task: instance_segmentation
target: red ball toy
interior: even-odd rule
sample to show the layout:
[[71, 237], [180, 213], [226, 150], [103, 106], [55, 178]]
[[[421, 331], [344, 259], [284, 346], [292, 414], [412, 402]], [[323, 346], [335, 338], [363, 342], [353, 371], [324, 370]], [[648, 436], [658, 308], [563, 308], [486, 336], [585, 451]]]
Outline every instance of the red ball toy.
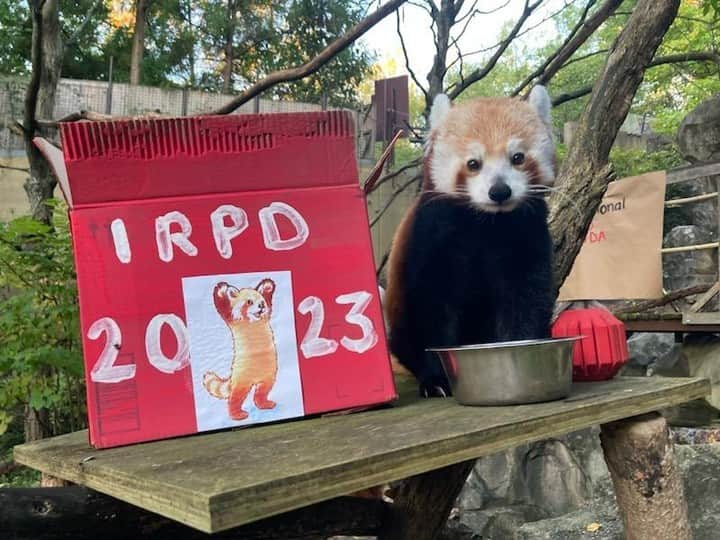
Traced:
[[575, 343], [573, 358], [573, 381], [598, 381], [611, 379], [627, 361], [629, 357], [624, 324], [605, 309], [599, 308], [586, 308], [584, 309], [569, 309], [560, 314], [552, 328], [552, 337], [562, 337], [583, 336], [583, 339]]

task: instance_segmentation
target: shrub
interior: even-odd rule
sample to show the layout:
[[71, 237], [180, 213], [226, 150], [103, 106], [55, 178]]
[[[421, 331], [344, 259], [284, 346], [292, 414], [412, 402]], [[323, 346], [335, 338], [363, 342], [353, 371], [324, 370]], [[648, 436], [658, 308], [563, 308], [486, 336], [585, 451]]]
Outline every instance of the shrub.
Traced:
[[51, 227], [27, 217], [21, 217], [0, 225], [0, 356], [0, 434], [6, 431], [14, 416], [26, 405], [40, 411], [44, 410], [49, 425], [44, 426], [46, 433], [57, 434], [81, 428], [86, 424], [83, 368], [79, 335], [77, 294], [67, 214], [65, 207], [58, 204], [55, 208]]

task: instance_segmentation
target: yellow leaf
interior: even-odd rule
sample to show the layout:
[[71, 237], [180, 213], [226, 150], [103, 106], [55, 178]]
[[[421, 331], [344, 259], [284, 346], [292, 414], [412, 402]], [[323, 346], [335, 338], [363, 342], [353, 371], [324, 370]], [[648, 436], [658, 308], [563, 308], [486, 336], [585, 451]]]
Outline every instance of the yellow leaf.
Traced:
[[596, 532], [603, 526], [599, 523], [594, 522], [589, 524], [586, 527], [586, 531], [592, 533]]

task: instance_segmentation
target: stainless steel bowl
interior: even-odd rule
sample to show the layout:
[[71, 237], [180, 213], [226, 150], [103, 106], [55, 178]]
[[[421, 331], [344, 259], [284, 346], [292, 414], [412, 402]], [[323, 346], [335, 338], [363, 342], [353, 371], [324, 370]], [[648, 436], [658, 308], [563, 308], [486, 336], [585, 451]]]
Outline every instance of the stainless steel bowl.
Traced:
[[501, 405], [533, 403], [561, 399], [569, 395], [572, 379], [573, 343], [583, 337], [517, 341], [463, 346], [450, 348], [434, 348], [428, 350], [439, 354], [445, 371], [450, 382], [453, 394], [459, 403], [467, 405]]

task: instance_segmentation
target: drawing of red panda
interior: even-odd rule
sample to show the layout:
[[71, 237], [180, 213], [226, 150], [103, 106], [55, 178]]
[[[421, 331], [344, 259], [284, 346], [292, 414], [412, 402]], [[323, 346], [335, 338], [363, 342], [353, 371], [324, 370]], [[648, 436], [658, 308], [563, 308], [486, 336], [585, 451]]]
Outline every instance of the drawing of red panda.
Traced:
[[264, 279], [254, 288], [237, 288], [224, 282], [218, 283], [214, 288], [213, 299], [217, 311], [230, 330], [233, 342], [233, 357], [230, 375], [224, 379], [211, 371], [204, 373], [203, 384], [207, 391], [216, 398], [228, 400], [228, 411], [231, 418], [235, 420], [247, 419], [248, 414], [241, 406], [254, 387], [254, 403], [260, 409], [273, 409], [277, 403], [267, 398], [276, 381], [278, 366], [276, 346], [270, 322], [275, 284], [271, 279]]
[[450, 395], [450, 389], [438, 358], [425, 348], [549, 337], [555, 294], [552, 281], [551, 242], [547, 224], [547, 208], [543, 195], [555, 179], [555, 150], [551, 134], [549, 95], [543, 87], [534, 87], [527, 101], [508, 98], [480, 98], [452, 106], [446, 95], [440, 95], [435, 99], [430, 116], [430, 130], [424, 161], [423, 192], [407, 213], [396, 232], [389, 261], [386, 303], [391, 352], [418, 380], [423, 396]]

